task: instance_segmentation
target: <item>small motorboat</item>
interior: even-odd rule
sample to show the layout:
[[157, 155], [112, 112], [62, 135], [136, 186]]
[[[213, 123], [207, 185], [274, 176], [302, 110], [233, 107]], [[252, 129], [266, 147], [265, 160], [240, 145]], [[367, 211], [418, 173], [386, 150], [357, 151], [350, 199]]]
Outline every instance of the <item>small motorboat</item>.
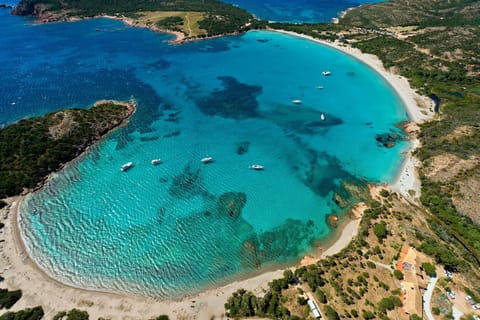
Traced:
[[317, 86], [317, 89], [321, 90], [325, 88], [322, 86]]
[[257, 170], [264, 170], [264, 166], [259, 164], [254, 164], [250, 166], [250, 169]]
[[122, 165], [120, 170], [123, 172], [127, 171], [128, 170], [133, 167], [133, 162], [129, 162], [127, 163], [123, 165]]
[[325, 121], [326, 119], [324, 112], [323, 114], [322, 112], [320, 117], [322, 121]]
[[161, 159], [158, 158], [156, 159], [151, 160], [152, 165], [157, 165], [161, 163]]
[[210, 163], [214, 161], [213, 157], [206, 157], [204, 158], [203, 159], [202, 157], [201, 162], [205, 164]]
[[331, 72], [327, 70], [325, 71], [324, 71], [321, 73], [325, 76], [327, 76], [331, 75]]
[[291, 103], [297, 104], [301, 104], [302, 102], [302, 100], [296, 99], [291, 101], [293, 102]]

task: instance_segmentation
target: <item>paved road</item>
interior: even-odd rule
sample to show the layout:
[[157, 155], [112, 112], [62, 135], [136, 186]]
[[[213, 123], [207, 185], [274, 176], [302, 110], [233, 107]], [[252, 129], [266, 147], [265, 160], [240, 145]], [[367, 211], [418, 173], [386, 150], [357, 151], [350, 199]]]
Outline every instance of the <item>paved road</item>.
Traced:
[[428, 320], [435, 320], [433, 315], [431, 311], [431, 306], [430, 304], [434, 288], [438, 279], [438, 277], [433, 277], [435, 278], [431, 278], [428, 284], [427, 289], [424, 293], [423, 297], [424, 301], [424, 308], [425, 314]]

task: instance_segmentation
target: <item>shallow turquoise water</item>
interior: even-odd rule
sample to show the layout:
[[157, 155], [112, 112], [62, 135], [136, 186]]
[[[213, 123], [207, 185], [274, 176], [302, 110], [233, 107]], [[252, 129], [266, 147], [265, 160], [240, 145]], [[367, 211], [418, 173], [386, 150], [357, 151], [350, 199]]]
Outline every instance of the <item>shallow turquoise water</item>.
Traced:
[[[101, 19], [73, 23], [32, 26], [30, 21], [16, 17], [1, 16], [0, 27], [9, 29], [0, 41], [0, 75], [2, 83], [0, 98], [1, 122], [8, 123], [26, 116], [42, 114], [65, 107], [84, 106], [103, 98], [138, 99], [138, 109], [128, 126], [115, 131], [81, 158], [53, 177], [42, 190], [27, 196], [21, 211], [21, 228], [28, 250], [40, 266], [56, 278], [66, 283], [93, 289], [122, 291], [161, 297], [181, 296], [282, 265], [292, 264], [330, 233], [325, 221], [328, 214], [342, 212], [332, 199], [333, 192], [342, 192], [341, 181], [388, 182], [396, 173], [406, 141], [390, 149], [378, 146], [375, 135], [397, 130], [394, 124], [407, 119], [402, 103], [385, 81], [365, 65], [333, 49], [298, 38], [271, 32], [251, 32], [244, 35], [173, 46], [166, 43], [170, 36], [127, 27], [116, 21]], [[120, 165], [130, 161], [135, 165], [129, 172], [120, 172]], [[265, 171], [252, 171], [249, 166], [255, 163], [265, 165]], [[206, 165], [199, 161], [207, 155], [216, 160]], [[149, 162], [160, 157], [163, 163], [155, 167]], [[331, 70], [332, 76], [322, 76], [322, 70]], [[303, 100], [301, 105], [292, 104], [293, 99]], [[323, 112], [327, 120], [320, 121]]]

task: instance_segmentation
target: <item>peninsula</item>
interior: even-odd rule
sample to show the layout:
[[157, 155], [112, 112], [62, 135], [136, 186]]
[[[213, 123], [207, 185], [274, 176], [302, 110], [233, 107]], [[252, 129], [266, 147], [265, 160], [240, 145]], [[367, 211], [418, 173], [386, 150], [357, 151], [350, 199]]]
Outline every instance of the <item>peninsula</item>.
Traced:
[[257, 27], [258, 21], [248, 12], [238, 7], [215, 0], [198, 1], [194, 0], [184, 0], [166, 1], [162, 0], [148, 1], [130, 1], [126, 0], [118, 1], [113, 5], [104, 1], [76, 1], [66, 2], [58, 0], [43, 1], [39, 0], [24, 0], [19, 3], [12, 13], [16, 15], [24, 15], [37, 17], [39, 22], [67, 21], [95, 17], [108, 17], [122, 20], [131, 25], [150, 28], [156, 31], [170, 32], [177, 36], [177, 42], [190, 39], [203, 38], [248, 31]]
[[49, 174], [60, 169], [68, 162], [77, 157], [93, 144], [114, 128], [124, 123], [135, 111], [135, 102], [99, 101], [91, 109], [66, 109], [39, 117], [25, 119], [4, 128], [0, 129], [0, 198], [3, 198], [20, 194], [25, 190], [31, 190], [41, 185], [42, 181], [47, 178]]

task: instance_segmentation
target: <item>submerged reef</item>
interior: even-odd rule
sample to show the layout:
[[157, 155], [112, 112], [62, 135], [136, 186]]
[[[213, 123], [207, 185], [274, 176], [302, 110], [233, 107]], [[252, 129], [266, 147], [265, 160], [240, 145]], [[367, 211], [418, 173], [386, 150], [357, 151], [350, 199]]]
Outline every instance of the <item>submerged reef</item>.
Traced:
[[395, 146], [397, 142], [402, 141], [406, 140], [405, 139], [400, 133], [392, 132], [387, 132], [389, 133], [377, 134], [376, 137], [377, 145], [388, 148], [391, 148]]
[[243, 84], [233, 77], [227, 76], [217, 77], [223, 84], [224, 89], [213, 91], [210, 95], [195, 100], [196, 104], [201, 111], [206, 114], [212, 116], [216, 115], [224, 118], [239, 119], [244, 119], [258, 117], [258, 102], [256, 98], [262, 91], [262, 87], [260, 86]]
[[236, 152], [238, 155], [242, 155], [248, 152], [250, 144], [250, 142], [248, 141], [243, 141], [238, 143], [236, 148]]
[[192, 169], [191, 165], [186, 165], [181, 173], [177, 175], [172, 178], [172, 183], [169, 189], [169, 194], [177, 198], [182, 199], [187, 199], [198, 195], [202, 195], [204, 192], [200, 171], [200, 169]]
[[281, 262], [290, 260], [298, 257], [302, 254], [302, 250], [305, 250], [312, 245], [316, 238], [315, 228], [317, 228], [314, 222], [310, 220], [305, 222], [293, 219], [287, 219], [284, 223], [275, 228], [259, 234], [255, 237], [250, 237], [244, 240], [242, 244], [241, 252], [240, 256], [242, 265], [252, 267], [258, 268], [261, 264], [273, 261]]
[[[341, 125], [344, 122], [339, 118], [331, 114], [325, 114], [315, 109], [304, 105], [301, 108], [289, 105], [287, 106], [283, 105], [277, 107], [272, 111], [263, 115], [266, 119], [287, 130], [298, 134], [315, 135], [322, 134], [331, 126]], [[323, 120], [322, 121], [322, 114], [323, 114]]]
[[246, 194], [242, 192], [229, 192], [221, 195], [218, 200], [217, 207], [217, 211], [219, 215], [224, 216], [228, 216], [233, 218], [237, 218], [241, 216], [242, 210], [246, 203], [247, 199]]

